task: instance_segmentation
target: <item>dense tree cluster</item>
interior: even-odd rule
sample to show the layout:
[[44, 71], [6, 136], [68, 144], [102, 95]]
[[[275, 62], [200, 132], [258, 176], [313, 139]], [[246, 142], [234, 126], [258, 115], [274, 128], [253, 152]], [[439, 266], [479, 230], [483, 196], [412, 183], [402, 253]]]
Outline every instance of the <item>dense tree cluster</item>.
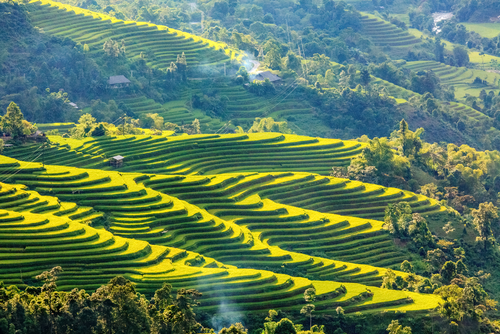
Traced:
[[[0, 66], [0, 108], [5, 109], [11, 101], [17, 102], [28, 121], [43, 123], [77, 121], [80, 116], [79, 110], [68, 104], [73, 100], [83, 101], [78, 107], [85, 107], [86, 101], [96, 113], [92, 115], [99, 121], [111, 122], [115, 120], [117, 115], [115, 106], [111, 105], [108, 111], [103, 111], [103, 101], [114, 100], [121, 94], [141, 93], [162, 103], [176, 94], [174, 90], [185, 81], [189, 67], [184, 54], [179, 54], [177, 61], [171, 65], [171, 69], [151, 69], [146, 64], [146, 58], [152, 56], [146, 51], [142, 57], [132, 60], [127, 58], [125, 41], [106, 40], [98, 52], [90, 54], [89, 45], [76, 43], [68, 39], [47, 36], [32, 28], [24, 6], [16, 3], [2, 2], [0, 6], [0, 14], [2, 18], [2, 33], [0, 37], [2, 66]], [[119, 74], [127, 75], [132, 82], [129, 88], [118, 91], [108, 89], [107, 78]]]
[[359, 137], [366, 133], [369, 136], [375, 136], [381, 133], [385, 133], [390, 132], [397, 123], [397, 118], [400, 113], [396, 107], [394, 101], [386, 96], [380, 94], [375, 90], [368, 90], [344, 88], [340, 90], [335, 89], [322, 92], [318, 90], [310, 90], [305, 92], [316, 109], [317, 116], [324, 119], [334, 131], [336, 137], [345, 138]]
[[[389, 289], [402, 289], [424, 293], [432, 293], [440, 295], [444, 300], [439, 307], [439, 313], [450, 322], [448, 330], [454, 331], [460, 328], [473, 327], [477, 332], [484, 333], [496, 332], [500, 331], [498, 324], [490, 321], [487, 312], [495, 309], [496, 301], [492, 300], [480, 283], [490, 276], [481, 271], [474, 273], [469, 270], [465, 262], [469, 262], [473, 267], [476, 255], [469, 252], [467, 255], [462, 247], [457, 247], [457, 242], [439, 240], [431, 235], [426, 221], [420, 215], [411, 215], [411, 209], [407, 203], [397, 203], [387, 206], [385, 220], [385, 227], [396, 237], [410, 242], [409, 248], [422, 257], [424, 262], [414, 258], [414, 262], [421, 268], [416, 268], [408, 261], [404, 261], [401, 265], [401, 271], [406, 272], [406, 276], [400, 276], [391, 270], [387, 271], [384, 275], [382, 287]], [[474, 210], [473, 215], [479, 235], [478, 241], [488, 247], [489, 255], [481, 254], [490, 258], [498, 252], [491, 247], [495, 242], [491, 228], [491, 223], [498, 218], [497, 208], [493, 208], [492, 204], [486, 205], [481, 204], [479, 210]], [[414, 250], [420, 246], [419, 252]], [[415, 274], [415, 270], [421, 275]]]
[[226, 95], [220, 95], [217, 90], [207, 90], [202, 94], [198, 94], [194, 95], [192, 100], [192, 104], [194, 108], [198, 108], [202, 110], [210, 116], [213, 117], [224, 119], [226, 118], [227, 106], [229, 99]]
[[124, 277], [119, 276], [111, 279], [109, 283], [101, 287], [91, 294], [82, 290], [74, 289], [69, 292], [58, 291], [56, 281], [62, 270], [59, 266], [36, 277], [44, 283], [41, 287], [29, 287], [22, 291], [14, 286], [6, 286], [0, 283], [0, 333], [98, 333], [110, 333], [117, 334], [168, 333], [175, 334], [198, 333], [202, 326], [197, 322], [193, 308], [198, 305], [197, 300], [201, 294], [193, 289], [178, 289], [174, 298], [170, 284], [165, 284], [155, 292], [154, 296], [150, 300], [137, 292], [134, 284]]
[[[470, 20], [473, 22], [488, 22], [492, 16], [497, 16], [500, 12], [500, 6], [497, 1], [485, 0], [476, 0], [462, 1], [457, 3], [446, 0], [426, 2], [423, 5], [409, 12], [410, 27], [429, 32], [433, 31], [434, 23], [431, 13], [445, 9], [447, 11], [454, 10], [454, 15], [452, 19], [438, 22], [441, 30], [437, 33], [438, 37], [452, 42], [458, 44], [463, 45], [470, 49], [478, 49], [482, 52], [497, 56], [500, 55], [500, 42], [499, 37], [489, 38], [484, 37], [473, 31], [469, 31], [461, 22], [466, 22]], [[446, 57], [437, 60], [456, 66], [462, 66], [467, 65], [467, 61], [464, 61], [465, 55], [464, 51], [459, 54], [455, 52], [447, 54]]]
[[0, 6], [0, 14], [2, 18], [2, 33], [0, 37], [2, 48], [0, 55], [2, 66], [0, 66], [0, 108], [5, 109], [10, 102], [14, 101], [23, 109], [27, 119], [39, 122], [54, 122], [68, 120], [75, 120], [75, 109], [67, 105], [67, 95], [59, 95], [49, 91], [69, 93], [73, 96], [94, 96], [103, 84], [103, 80], [94, 62], [78, 51], [79, 46], [69, 40], [63, 40], [41, 34], [33, 29], [22, 5], [3, 2]]
[[8, 107], [4, 116], [0, 118], [0, 135], [6, 135], [11, 137], [14, 139], [21, 139], [33, 134], [37, 131], [37, 127], [24, 119], [24, 116], [19, 107], [13, 102], [11, 102]]
[[[389, 270], [384, 277], [383, 287], [387, 288], [440, 294], [445, 300], [438, 311], [449, 321], [449, 330], [471, 326], [485, 333], [498, 332], [497, 325], [488, 319], [489, 311], [493, 310], [496, 302], [490, 299], [482, 285], [486, 282], [489, 275], [483, 272], [484, 268], [494, 269], [499, 260], [497, 238], [500, 234], [498, 210], [494, 203], [498, 203], [498, 192], [495, 187], [500, 161], [499, 151], [481, 152], [465, 145], [459, 147], [453, 144], [429, 144], [421, 139], [424, 130], [410, 131], [405, 121], [401, 121], [399, 130], [394, 132], [390, 138], [376, 138], [369, 141], [361, 156], [353, 160], [347, 169], [334, 168], [332, 175], [420, 191], [424, 195], [440, 201], [449, 210], [437, 224], [442, 231], [431, 230], [427, 221], [422, 216], [412, 213], [411, 207], [406, 203], [389, 204], [386, 211], [384, 228], [411, 252], [412, 262], [404, 261], [400, 270], [409, 274], [401, 277]], [[423, 174], [427, 174], [435, 182], [422, 185]]]
[[[455, 21], [450, 21], [443, 24], [442, 29], [439, 35], [441, 37], [452, 42], [466, 46], [468, 48], [472, 48], [481, 50], [482, 52], [497, 56], [500, 56], [500, 37], [488, 38], [482, 37], [477, 33], [466, 29], [465, 26]], [[457, 61], [456, 65], [460, 66]]]
[[[335, 169], [335, 175], [339, 175], [368, 182], [372, 181], [386, 185], [398, 187], [415, 191], [419, 189], [430, 197], [443, 200], [460, 213], [469, 213], [471, 208], [477, 207], [481, 203], [490, 201], [495, 203], [498, 199], [498, 193], [500, 189], [500, 153], [496, 151], [479, 151], [466, 145], [458, 146], [453, 144], [439, 143], [430, 144], [422, 140], [423, 129], [419, 129], [414, 132], [408, 129], [407, 123], [403, 119], [400, 123], [400, 129], [393, 132], [389, 138], [375, 138], [371, 141], [365, 136], [359, 139], [369, 143], [360, 157], [353, 160], [347, 170]], [[422, 171], [435, 178], [435, 185], [431, 187], [415, 178], [416, 171]]]
[[[43, 333], [128, 334], [175, 334], [216, 333], [212, 328], [203, 326], [198, 319], [195, 309], [202, 294], [196, 290], [179, 288], [175, 292], [167, 282], [151, 296], [145, 296], [137, 291], [134, 283], [122, 276], [117, 276], [91, 293], [76, 289], [67, 292], [58, 290], [57, 279], [63, 272], [62, 267], [55, 267], [35, 277], [41, 283], [21, 290], [14, 286], [7, 286], [0, 282], [0, 333]], [[280, 311], [270, 310], [263, 325], [252, 323], [256, 320], [248, 318], [253, 328], [252, 333], [265, 334], [326, 334], [325, 325], [312, 325], [312, 314], [317, 293], [313, 287], [304, 291], [304, 299], [306, 303], [301, 312], [307, 316], [310, 330], [304, 330], [302, 324], [295, 324]], [[334, 328], [333, 334], [346, 334], [341, 328], [349, 326], [342, 307], [338, 307], [336, 321], [331, 321], [327, 328]], [[248, 330], [239, 322], [219, 329], [218, 334], [247, 334]], [[343, 285], [339, 289], [343, 294], [347, 291]], [[202, 314], [201, 318], [207, 317]]]

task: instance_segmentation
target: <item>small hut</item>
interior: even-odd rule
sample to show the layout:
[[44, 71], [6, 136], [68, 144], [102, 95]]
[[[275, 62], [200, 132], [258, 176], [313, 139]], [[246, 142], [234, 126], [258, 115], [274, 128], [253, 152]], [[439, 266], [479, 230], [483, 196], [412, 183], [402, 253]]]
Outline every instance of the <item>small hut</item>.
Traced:
[[131, 81], [126, 78], [126, 77], [122, 75], [117, 75], [119, 76], [113, 76], [109, 77], [108, 83], [110, 88], [116, 89], [119, 88], [128, 87], [131, 82]]
[[109, 162], [110, 162], [110, 166], [112, 166], [116, 168], [123, 166], [124, 158], [123, 156], [119, 155], [112, 157]]
[[266, 72], [261, 72], [253, 76], [253, 80], [259, 81], [263, 81], [267, 79], [268, 79], [274, 84], [280, 84], [282, 80], [279, 76], [276, 75], [269, 71], [264, 71]]

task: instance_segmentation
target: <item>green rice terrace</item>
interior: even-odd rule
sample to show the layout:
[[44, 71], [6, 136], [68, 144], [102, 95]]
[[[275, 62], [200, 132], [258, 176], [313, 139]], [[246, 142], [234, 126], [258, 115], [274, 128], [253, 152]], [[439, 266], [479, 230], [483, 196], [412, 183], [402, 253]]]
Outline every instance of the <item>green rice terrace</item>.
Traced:
[[361, 153], [364, 144], [358, 142], [271, 133], [248, 134], [177, 136], [123, 136], [112, 138], [76, 140], [50, 136], [53, 144], [43, 150], [37, 150], [40, 145], [21, 146], [6, 150], [5, 154], [14, 158], [26, 161], [43, 161], [47, 164], [58, 164], [61, 160], [67, 166], [110, 169], [109, 158], [118, 155], [126, 156], [127, 162], [119, 171], [127, 171], [168, 174], [213, 174], [226, 172], [285, 171], [304, 171], [322, 174], [329, 174], [331, 167], [347, 165], [351, 158]]
[[164, 104], [161, 104], [152, 99], [149, 99], [144, 96], [134, 96], [132, 97], [125, 97], [118, 100], [119, 102], [123, 102], [126, 106], [132, 110], [137, 117], [150, 113], [155, 113], [164, 118], [164, 122], [169, 122], [181, 125], [192, 123], [195, 119], [199, 120], [203, 130], [209, 132], [215, 132], [223, 126], [223, 124], [220, 120], [211, 118], [207, 116], [200, 110], [188, 110], [186, 104], [188, 101], [188, 97], [178, 100], [171, 101]]
[[[456, 91], [456, 95], [458, 99], [464, 99], [466, 94], [474, 96], [479, 96], [481, 90], [485, 89], [487, 92], [492, 91], [496, 94], [500, 93], [497, 83], [500, 79], [500, 74], [485, 71], [477, 69], [469, 69], [465, 67], [456, 67], [433, 61], [415, 61], [413, 62], [407, 62], [404, 67], [416, 71], [432, 70], [439, 78], [443, 84], [450, 86], [454, 86]], [[482, 80], [487, 82], [489, 84], [474, 84], [475, 78], [479, 78]]]
[[[488, 91], [500, 92], [497, 86], [493, 85], [478, 85], [472, 84], [476, 76], [484, 80], [489, 80], [492, 82], [496, 82], [500, 79], [500, 75], [475, 69], [469, 69], [462, 67], [455, 67], [432, 61], [415, 61], [413, 62], [407, 62], [403, 67], [417, 72], [425, 70], [433, 70], [444, 84], [455, 87], [458, 100], [464, 102], [441, 102], [449, 107], [451, 111], [458, 114], [463, 118], [477, 124], [483, 124], [488, 134], [493, 137], [500, 134], [500, 130], [493, 127], [493, 119], [489, 116], [465, 104], [465, 94], [474, 96], [478, 96], [483, 88]], [[414, 96], [420, 96], [420, 94], [414, 92], [376, 77], [372, 77], [372, 83], [379, 85], [384, 87], [389, 95], [395, 98], [398, 103], [406, 103], [408, 99]], [[493, 80], [487, 79], [492, 77]]]
[[400, 28], [393, 24], [368, 13], [363, 13], [361, 19], [363, 30], [363, 34], [371, 39], [376, 46], [386, 47], [390, 47], [393, 53], [402, 54], [406, 53], [408, 49], [421, 43], [421, 40], [408, 32]]
[[[417, 212], [425, 216], [439, 216], [445, 209], [434, 200], [402, 190], [324, 176], [333, 165], [344, 165], [361, 151], [363, 143], [266, 133], [243, 135], [213, 135], [158, 137], [146, 136], [77, 140], [60, 139], [47, 148], [35, 144], [6, 149], [4, 153], [12, 157], [0, 156], [0, 264], [0, 281], [22, 287], [34, 283], [34, 276], [54, 266], [63, 266], [57, 286], [64, 291], [77, 287], [93, 291], [116, 275], [123, 275], [136, 284], [138, 291], [150, 295], [166, 281], [175, 288], [195, 288], [203, 293], [199, 309], [214, 313], [222, 302], [246, 311], [265, 312], [270, 308], [292, 310], [303, 302], [303, 292], [313, 286], [317, 292], [316, 312], [331, 313], [340, 305], [346, 312], [415, 311], [432, 310], [441, 301], [439, 296], [378, 288], [388, 267], [394, 269], [399, 276], [408, 275], [397, 270], [402, 262], [410, 256], [399, 248], [381, 225], [387, 203], [406, 201]], [[125, 165], [117, 170], [109, 166], [108, 158], [117, 154], [125, 156]]]
[[[241, 86], [229, 86], [226, 84], [211, 83], [209, 87], [219, 95], [228, 97], [227, 112], [227, 118], [237, 122], [243, 122], [250, 125], [258, 117], [272, 117], [275, 119], [289, 119], [293, 123], [294, 117], [300, 117], [302, 122], [306, 120], [313, 123], [315, 119], [311, 112], [311, 106], [306, 102], [297, 98], [287, 96], [289, 92], [283, 91], [279, 91], [276, 97], [270, 98], [257, 97], [253, 94], [249, 92]], [[182, 125], [190, 123], [195, 119], [199, 120], [205, 132], [215, 133], [224, 126], [224, 122], [219, 119], [209, 117], [200, 110], [196, 109], [191, 109], [187, 107], [194, 94], [204, 93], [200, 88], [185, 90], [179, 99], [168, 102], [163, 105], [155, 101], [144, 96], [123, 97], [117, 100], [117, 102], [123, 102], [138, 117], [150, 113], [155, 113], [164, 118], [164, 121]]]
[[497, 22], [495, 23], [490, 22], [486, 23], [485, 22], [481, 23], [473, 23], [465, 22], [467, 23], [463, 23], [466, 28], [471, 31], [473, 31], [479, 34], [483, 37], [492, 38], [497, 37], [500, 33], [500, 23]]
[[65, 133], [66, 132], [75, 126], [75, 123], [47, 123], [43, 124], [37, 124], [38, 129], [43, 132], [46, 132], [52, 130], [57, 130], [61, 133]]
[[141, 53], [147, 54], [146, 63], [150, 66], [158, 68], [167, 68], [171, 62], [175, 62], [178, 55], [184, 52], [188, 63], [192, 66], [207, 65], [221, 65], [229, 60], [238, 56], [235, 50], [229, 49], [224, 43], [218, 43], [193, 35], [163, 26], [147, 23], [120, 20], [101, 14], [49, 0], [31, 2], [29, 7], [30, 15], [33, 25], [39, 27], [46, 33], [65, 37], [89, 46], [91, 54], [101, 49], [105, 39], [124, 40], [126, 44], [126, 51], [129, 58], [139, 58]]

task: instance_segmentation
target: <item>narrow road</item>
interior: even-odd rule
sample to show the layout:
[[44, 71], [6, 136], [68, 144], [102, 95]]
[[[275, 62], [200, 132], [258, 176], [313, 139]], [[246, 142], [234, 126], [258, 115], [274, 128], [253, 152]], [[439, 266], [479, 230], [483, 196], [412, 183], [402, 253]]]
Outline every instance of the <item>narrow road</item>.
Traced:
[[249, 60], [250, 64], [251, 62], [253, 66], [252, 69], [248, 72], [251, 73], [257, 73], [258, 69], [260, 65], [260, 62], [256, 60]]
[[437, 13], [433, 13], [432, 15], [434, 22], [434, 26], [432, 30], [438, 33], [442, 30], [438, 28], [437, 23], [444, 20], [449, 20], [453, 17], [453, 13], [449, 12], [435, 12]]

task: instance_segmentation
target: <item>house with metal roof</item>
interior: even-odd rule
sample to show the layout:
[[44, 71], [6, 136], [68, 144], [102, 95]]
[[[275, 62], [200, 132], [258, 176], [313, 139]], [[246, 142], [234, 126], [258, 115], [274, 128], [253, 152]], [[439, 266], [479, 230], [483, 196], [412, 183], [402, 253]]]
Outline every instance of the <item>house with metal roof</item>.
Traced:
[[257, 74], [253, 76], [253, 80], [262, 81], [266, 81], [264, 80], [268, 79], [273, 83], [277, 83], [281, 81], [282, 79], [278, 76], [269, 71], [265, 71], [263, 72], [257, 73]]
[[118, 76], [113, 76], [109, 77], [108, 82], [109, 87], [114, 89], [119, 88], [127, 87], [130, 85], [131, 81], [127, 79], [124, 75], [116, 75]]
[[124, 157], [120, 155], [118, 155], [113, 157], [109, 160], [110, 166], [117, 168], [123, 166], [124, 161]]

